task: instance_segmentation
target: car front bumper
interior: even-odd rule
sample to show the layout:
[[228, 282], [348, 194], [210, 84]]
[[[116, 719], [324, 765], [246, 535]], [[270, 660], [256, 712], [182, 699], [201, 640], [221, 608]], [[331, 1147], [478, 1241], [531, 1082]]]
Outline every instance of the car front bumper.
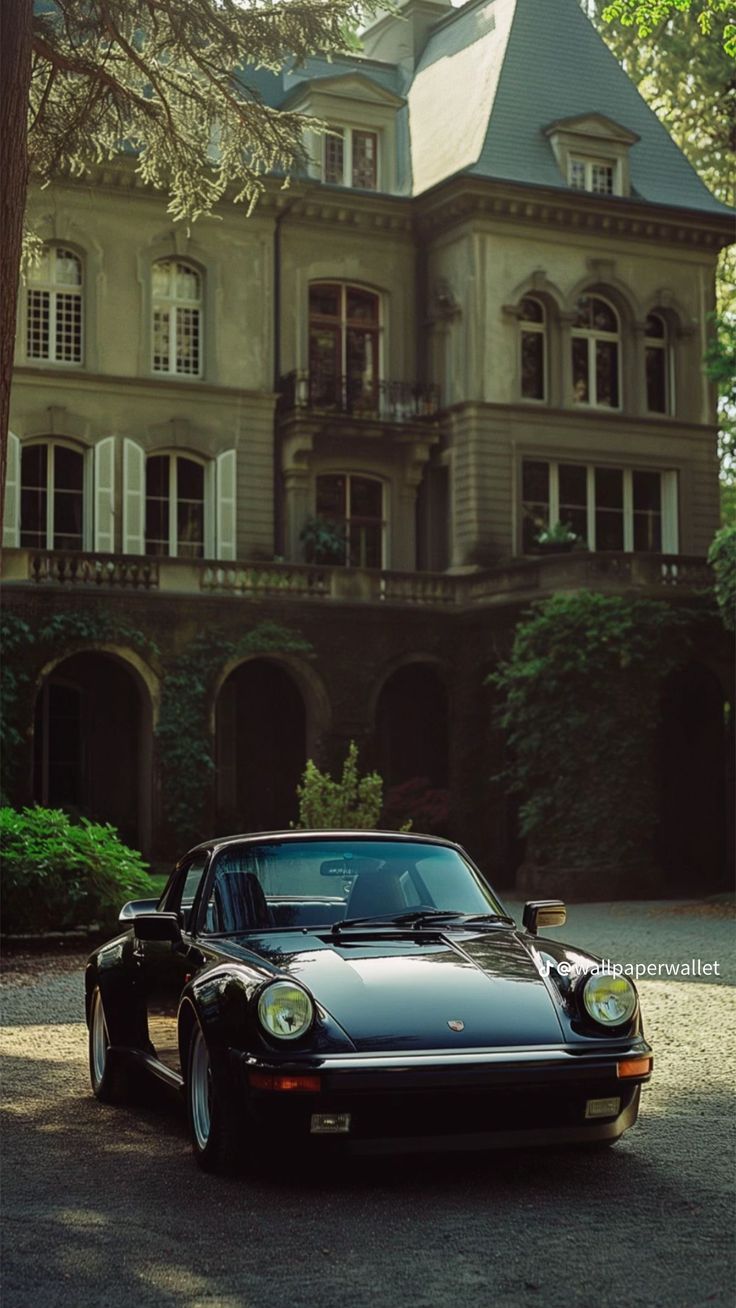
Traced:
[[[471, 1051], [447, 1056], [431, 1052], [395, 1055], [354, 1054], [271, 1063], [231, 1049], [230, 1059], [235, 1078], [234, 1093], [243, 1096], [245, 1108], [257, 1128], [285, 1141], [313, 1141], [317, 1147], [348, 1146], [353, 1152], [408, 1152], [604, 1142], [615, 1140], [637, 1120], [641, 1084], [649, 1081], [651, 1074], [622, 1078], [618, 1074], [619, 1062], [651, 1056], [651, 1050], [643, 1039], [582, 1052], [574, 1047]], [[320, 1092], [253, 1088], [260, 1075], [320, 1077]], [[349, 1116], [349, 1130], [338, 1135], [314, 1134], [314, 1115]], [[588, 1117], [591, 1104], [611, 1099], [611, 1112]]]

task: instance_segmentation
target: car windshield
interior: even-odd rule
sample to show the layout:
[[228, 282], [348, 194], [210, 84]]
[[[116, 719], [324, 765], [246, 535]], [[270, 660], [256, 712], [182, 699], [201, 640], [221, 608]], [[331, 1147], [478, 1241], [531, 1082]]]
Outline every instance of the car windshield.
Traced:
[[355, 919], [408, 919], [416, 914], [442, 913], [473, 916], [502, 915], [503, 910], [485, 885], [459, 852], [449, 847], [422, 842], [343, 838], [267, 841], [228, 846], [216, 855], [213, 880], [207, 902], [205, 930], [215, 933], [235, 933], [249, 930], [330, 927]]

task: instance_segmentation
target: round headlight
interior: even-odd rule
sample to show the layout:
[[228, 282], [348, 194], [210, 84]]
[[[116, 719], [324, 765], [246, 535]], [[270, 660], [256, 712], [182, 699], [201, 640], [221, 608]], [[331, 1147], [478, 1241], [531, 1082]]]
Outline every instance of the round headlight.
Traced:
[[287, 982], [275, 982], [267, 987], [262, 993], [258, 1002], [258, 1014], [260, 1022], [269, 1034], [280, 1039], [294, 1040], [300, 1037], [309, 1029], [313, 1019], [313, 1004], [308, 994], [300, 986]]
[[584, 985], [582, 994], [585, 1010], [592, 1019], [601, 1025], [611, 1027], [628, 1023], [636, 1012], [637, 1001], [636, 990], [627, 978], [609, 973], [598, 973], [589, 977]]

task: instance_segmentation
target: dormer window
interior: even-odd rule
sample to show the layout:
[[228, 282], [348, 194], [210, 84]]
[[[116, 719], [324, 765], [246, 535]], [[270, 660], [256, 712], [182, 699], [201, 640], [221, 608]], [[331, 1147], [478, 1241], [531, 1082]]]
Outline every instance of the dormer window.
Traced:
[[572, 189], [600, 196], [624, 196], [630, 194], [629, 151], [640, 138], [624, 126], [601, 114], [591, 113], [553, 122], [545, 130], [563, 178]]
[[615, 185], [616, 169], [615, 164], [574, 156], [570, 156], [568, 163], [568, 181], [573, 188], [590, 192], [595, 194], [610, 195], [617, 193], [618, 189]]
[[378, 183], [378, 136], [376, 132], [353, 128], [333, 128], [324, 137], [323, 175], [325, 182], [359, 189], [376, 190]]

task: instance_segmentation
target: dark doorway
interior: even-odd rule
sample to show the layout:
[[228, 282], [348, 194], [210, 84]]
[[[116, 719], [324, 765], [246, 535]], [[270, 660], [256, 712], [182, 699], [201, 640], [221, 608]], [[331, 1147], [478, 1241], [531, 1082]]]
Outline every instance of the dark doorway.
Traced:
[[433, 666], [427, 663], [415, 662], [400, 668], [389, 677], [381, 690], [376, 711], [376, 748], [378, 768], [388, 789], [414, 778], [423, 777], [434, 787], [446, 787], [448, 783], [448, 699], [445, 685]]
[[148, 842], [142, 793], [150, 797], [150, 774], [143, 746], [150, 748], [150, 740], [144, 741], [142, 727], [142, 699], [136, 680], [119, 660], [101, 652], [78, 653], [59, 664], [45, 681], [37, 696], [34, 724], [34, 799], [40, 804], [115, 825], [125, 842], [141, 849]]
[[284, 829], [297, 817], [298, 807], [296, 792], [306, 761], [306, 712], [301, 695], [290, 674], [277, 664], [265, 659], [257, 659], [242, 664], [231, 673], [221, 688], [216, 709], [218, 824], [223, 832], [237, 832]]
[[661, 861], [670, 891], [695, 896], [729, 885], [729, 863], [732, 859], [733, 811], [733, 716], [716, 675], [703, 665], [693, 664], [669, 677], [663, 695], [660, 766], [662, 795], [659, 841]]

